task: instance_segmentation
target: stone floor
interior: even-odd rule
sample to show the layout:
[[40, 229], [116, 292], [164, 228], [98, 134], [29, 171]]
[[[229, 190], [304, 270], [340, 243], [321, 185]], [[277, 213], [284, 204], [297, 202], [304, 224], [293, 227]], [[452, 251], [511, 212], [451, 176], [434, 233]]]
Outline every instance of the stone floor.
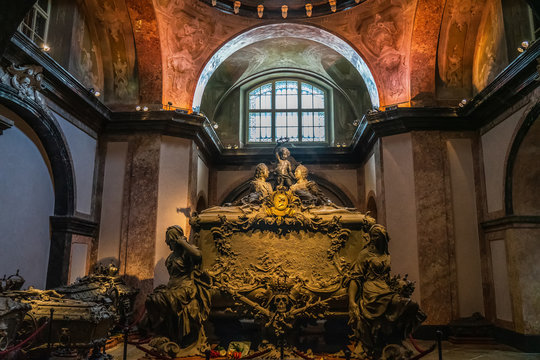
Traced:
[[[525, 360], [540, 359], [540, 353], [524, 353], [505, 345], [477, 345], [455, 344], [447, 342], [443, 342], [442, 360], [447, 360]], [[127, 360], [137, 360], [143, 358], [145, 354], [134, 346], [128, 345]], [[123, 347], [121, 344], [107, 351], [109, 354], [113, 355], [115, 360], [123, 360]], [[437, 348], [433, 352], [422, 358], [426, 360], [438, 360]], [[428, 348], [432, 343], [427, 341], [418, 341], [419, 345], [424, 348]]]

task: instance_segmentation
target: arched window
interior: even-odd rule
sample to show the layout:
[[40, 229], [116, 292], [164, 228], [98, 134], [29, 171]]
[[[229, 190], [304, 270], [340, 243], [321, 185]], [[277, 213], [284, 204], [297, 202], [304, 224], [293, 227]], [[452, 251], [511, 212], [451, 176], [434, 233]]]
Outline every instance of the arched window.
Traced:
[[26, 15], [18, 29], [37, 45], [41, 47], [47, 42], [48, 29], [49, 25], [51, 3], [50, 0], [38, 0]]
[[326, 128], [327, 118], [327, 92], [322, 88], [302, 80], [290, 79], [279, 79], [267, 82], [253, 88], [247, 92], [247, 114], [248, 124], [247, 143], [270, 143], [282, 138], [287, 138], [292, 142], [314, 143], [327, 141], [327, 132]]

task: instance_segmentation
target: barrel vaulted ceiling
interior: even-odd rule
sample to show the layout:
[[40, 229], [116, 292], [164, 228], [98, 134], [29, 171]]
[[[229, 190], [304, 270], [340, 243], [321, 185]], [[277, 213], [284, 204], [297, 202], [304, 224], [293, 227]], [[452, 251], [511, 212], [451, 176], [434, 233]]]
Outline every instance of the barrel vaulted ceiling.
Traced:
[[[366, 0], [349, 9], [317, 17], [298, 19], [262, 19], [225, 13], [200, 0], [79, 0], [79, 5], [83, 10], [87, 23], [94, 24], [93, 36], [101, 57], [100, 69], [95, 70], [103, 79], [104, 89], [117, 89], [123, 75], [128, 85], [125, 92], [109, 99], [109, 103], [142, 103], [158, 107], [170, 102], [177, 107], [191, 110], [198, 81], [205, 66], [215, 53], [233, 39], [260, 26], [287, 22], [312, 26], [332, 34], [349, 45], [362, 58], [374, 79], [380, 106], [399, 104], [415, 106], [455, 105], [460, 99], [472, 96], [486, 85], [508, 62], [508, 50], [503, 45], [501, 0]], [[262, 42], [242, 54], [253, 58], [246, 60], [237, 55], [227, 65], [232, 73], [245, 72], [246, 63], [249, 68], [271, 66], [267, 61], [261, 66]], [[295, 62], [291, 47], [285, 47], [282, 53], [264, 53], [280, 64]], [[325, 50], [311, 53], [315, 58], [326, 57], [321, 62], [328, 64], [337, 54]], [[270, 47], [272, 52], [280, 47]]]

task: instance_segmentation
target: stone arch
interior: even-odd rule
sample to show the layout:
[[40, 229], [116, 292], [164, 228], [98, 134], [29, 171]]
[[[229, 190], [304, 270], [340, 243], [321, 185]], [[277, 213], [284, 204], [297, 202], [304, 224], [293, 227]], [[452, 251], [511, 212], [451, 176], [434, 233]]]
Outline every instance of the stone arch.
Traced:
[[325, 30], [311, 25], [288, 23], [275, 24], [265, 25], [251, 29], [242, 33], [226, 43], [218, 50], [214, 54], [205, 65], [199, 77], [196, 87], [192, 104], [192, 108], [196, 111], [199, 110], [205, 88], [211, 76], [223, 61], [237, 51], [247, 46], [262, 40], [276, 37], [284, 37], [301, 38], [314, 41], [325, 45], [343, 55], [358, 71], [362, 77], [368, 90], [371, 101], [373, 107], [379, 108], [379, 95], [376, 83], [372, 74], [367, 64], [358, 52], [345, 41], [339, 37]]
[[32, 129], [36, 134], [42, 143], [50, 162], [53, 178], [55, 193], [55, 197], [54, 212], [55, 216], [71, 216], [74, 214], [75, 202], [75, 187], [73, 167], [70, 154], [66, 143], [56, 121], [49, 115], [35, 102], [27, 99], [23, 99], [18, 96], [15, 91], [4, 86], [0, 86], [0, 103], [4, 105], [22, 118]]
[[536, 104], [528, 113], [516, 133], [511, 147], [508, 156], [506, 164], [505, 187], [505, 209], [506, 215], [540, 215], [540, 198], [534, 190], [540, 186], [540, 167], [537, 160], [540, 153], [540, 121], [536, 121], [540, 118], [540, 104]]

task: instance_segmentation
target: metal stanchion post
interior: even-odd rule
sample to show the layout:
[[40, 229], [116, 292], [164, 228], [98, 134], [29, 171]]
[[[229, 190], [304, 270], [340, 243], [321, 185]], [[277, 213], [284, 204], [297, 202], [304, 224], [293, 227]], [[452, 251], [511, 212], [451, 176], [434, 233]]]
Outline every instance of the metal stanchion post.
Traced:
[[49, 327], [48, 340], [48, 344], [47, 349], [48, 355], [50, 358], [52, 347], [52, 331], [53, 317], [54, 309], [52, 308], [51, 307], [50, 312]]
[[444, 359], [442, 357], [442, 332], [441, 330], [437, 330], [436, 333], [437, 342], [438, 352], [438, 359], [440, 360]]

